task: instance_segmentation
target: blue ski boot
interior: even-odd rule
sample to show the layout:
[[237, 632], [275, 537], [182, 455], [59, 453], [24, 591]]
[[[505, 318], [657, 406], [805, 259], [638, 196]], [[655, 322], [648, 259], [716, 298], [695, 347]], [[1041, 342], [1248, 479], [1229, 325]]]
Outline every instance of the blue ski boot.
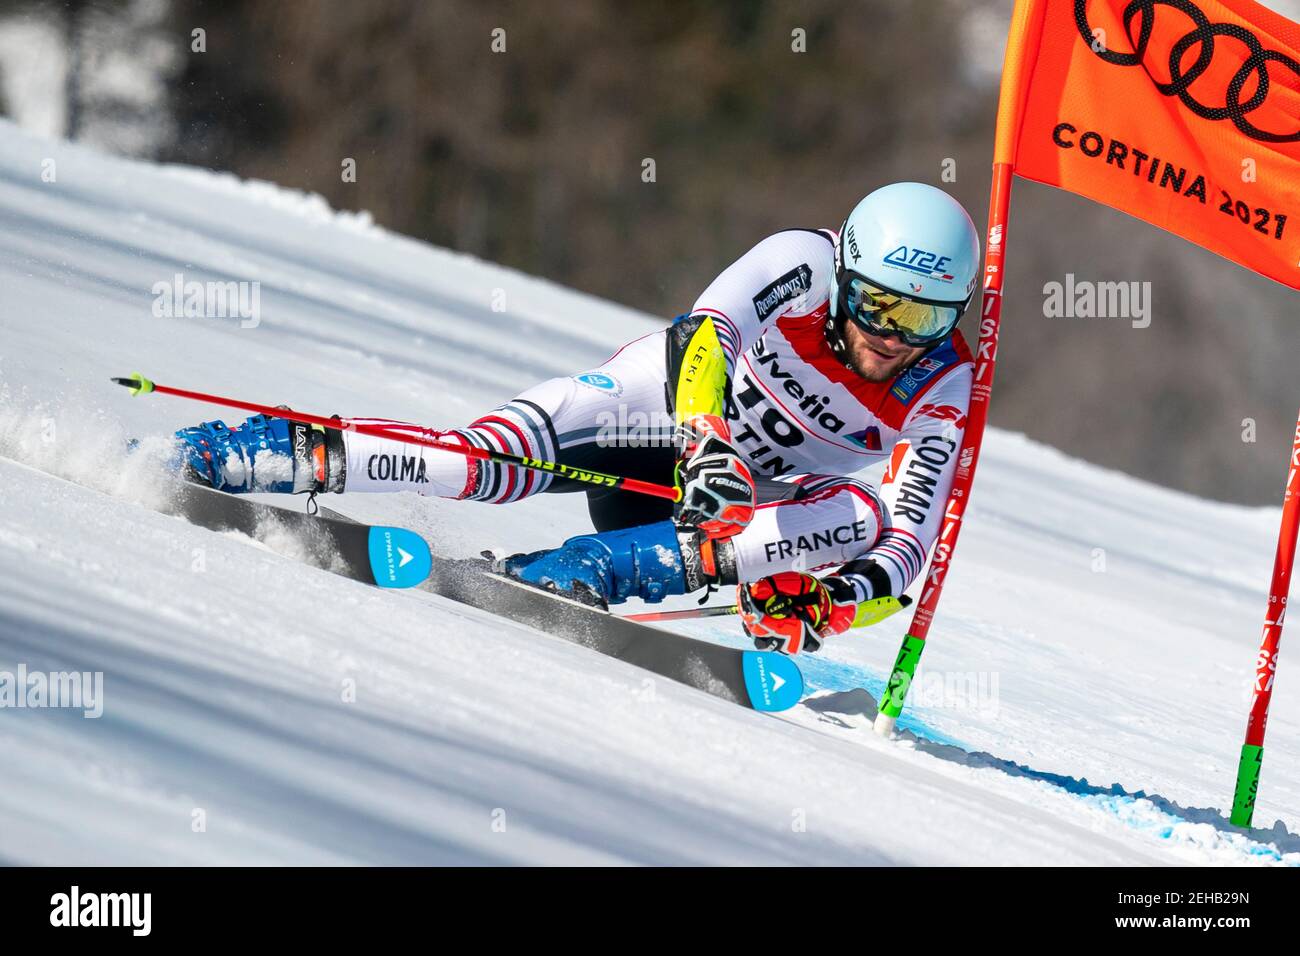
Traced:
[[694, 531], [678, 529], [670, 519], [649, 525], [572, 537], [558, 548], [511, 556], [499, 563], [498, 569], [523, 581], [563, 593], [586, 603], [608, 606], [634, 596], [653, 604], [668, 596], [688, 593], [709, 584], [735, 583], [734, 559], [730, 542], [703, 539]]
[[233, 430], [220, 421], [207, 422], [177, 431], [178, 449], [177, 467], [187, 479], [230, 493], [266, 492], [271, 493], [298, 493], [342, 490], [344, 461], [341, 437], [339, 433], [284, 419], [255, 414]]

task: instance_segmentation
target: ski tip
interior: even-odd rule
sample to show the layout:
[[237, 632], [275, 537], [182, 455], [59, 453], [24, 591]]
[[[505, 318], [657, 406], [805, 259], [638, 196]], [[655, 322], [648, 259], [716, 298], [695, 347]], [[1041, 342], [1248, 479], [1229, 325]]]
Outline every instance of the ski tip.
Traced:
[[129, 377], [116, 377], [110, 378], [114, 383], [128, 388], [133, 396], [153, 392], [155, 387], [152, 381], [138, 373], [134, 373]]
[[369, 531], [369, 552], [371, 567], [375, 582], [379, 587], [394, 588], [407, 588], [417, 586], [427, 578], [432, 568], [432, 557], [429, 547], [421, 536], [407, 529], [383, 526], [374, 526]]
[[804, 682], [801, 671], [790, 657], [775, 652], [757, 651], [745, 651], [743, 655], [742, 665], [745, 685], [752, 706], [758, 711], [773, 712], [786, 710], [799, 703], [803, 696]]

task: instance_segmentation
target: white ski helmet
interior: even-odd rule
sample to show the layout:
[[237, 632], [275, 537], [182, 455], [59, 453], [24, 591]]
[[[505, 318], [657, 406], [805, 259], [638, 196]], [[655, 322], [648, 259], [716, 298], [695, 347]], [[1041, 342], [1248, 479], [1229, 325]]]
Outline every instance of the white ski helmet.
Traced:
[[875, 335], [895, 336], [910, 346], [934, 345], [949, 337], [980, 283], [980, 246], [978, 232], [962, 205], [942, 190], [925, 184], [904, 181], [879, 188], [860, 201], [844, 222], [836, 249], [835, 288], [831, 298], [830, 315], [853, 321]]

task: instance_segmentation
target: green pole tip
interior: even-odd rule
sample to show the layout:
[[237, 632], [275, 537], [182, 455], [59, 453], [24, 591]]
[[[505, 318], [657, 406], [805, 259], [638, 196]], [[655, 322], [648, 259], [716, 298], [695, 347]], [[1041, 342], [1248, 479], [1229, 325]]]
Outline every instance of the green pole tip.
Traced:
[[154, 391], [154, 384], [152, 381], [138, 373], [133, 373], [132, 377], [113, 377], [110, 381], [128, 388], [133, 396]]
[[1230, 818], [1232, 825], [1249, 828], [1252, 823], [1262, 766], [1263, 746], [1245, 744], [1241, 752], [1233, 804]]
[[905, 637], [878, 707], [878, 713], [895, 721], [901, 714], [906, 696], [916, 672], [919, 661], [925, 645], [923, 640], [909, 634]]

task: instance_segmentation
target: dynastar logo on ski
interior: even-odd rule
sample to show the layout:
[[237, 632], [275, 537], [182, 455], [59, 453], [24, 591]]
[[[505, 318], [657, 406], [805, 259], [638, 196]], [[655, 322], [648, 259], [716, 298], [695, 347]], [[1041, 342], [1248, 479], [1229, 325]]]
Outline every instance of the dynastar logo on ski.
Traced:
[[431, 554], [427, 545], [421, 537], [405, 529], [388, 527], [375, 527], [370, 529], [370, 560], [375, 572], [375, 580], [381, 587], [402, 588], [415, 586], [426, 579], [431, 569]]

